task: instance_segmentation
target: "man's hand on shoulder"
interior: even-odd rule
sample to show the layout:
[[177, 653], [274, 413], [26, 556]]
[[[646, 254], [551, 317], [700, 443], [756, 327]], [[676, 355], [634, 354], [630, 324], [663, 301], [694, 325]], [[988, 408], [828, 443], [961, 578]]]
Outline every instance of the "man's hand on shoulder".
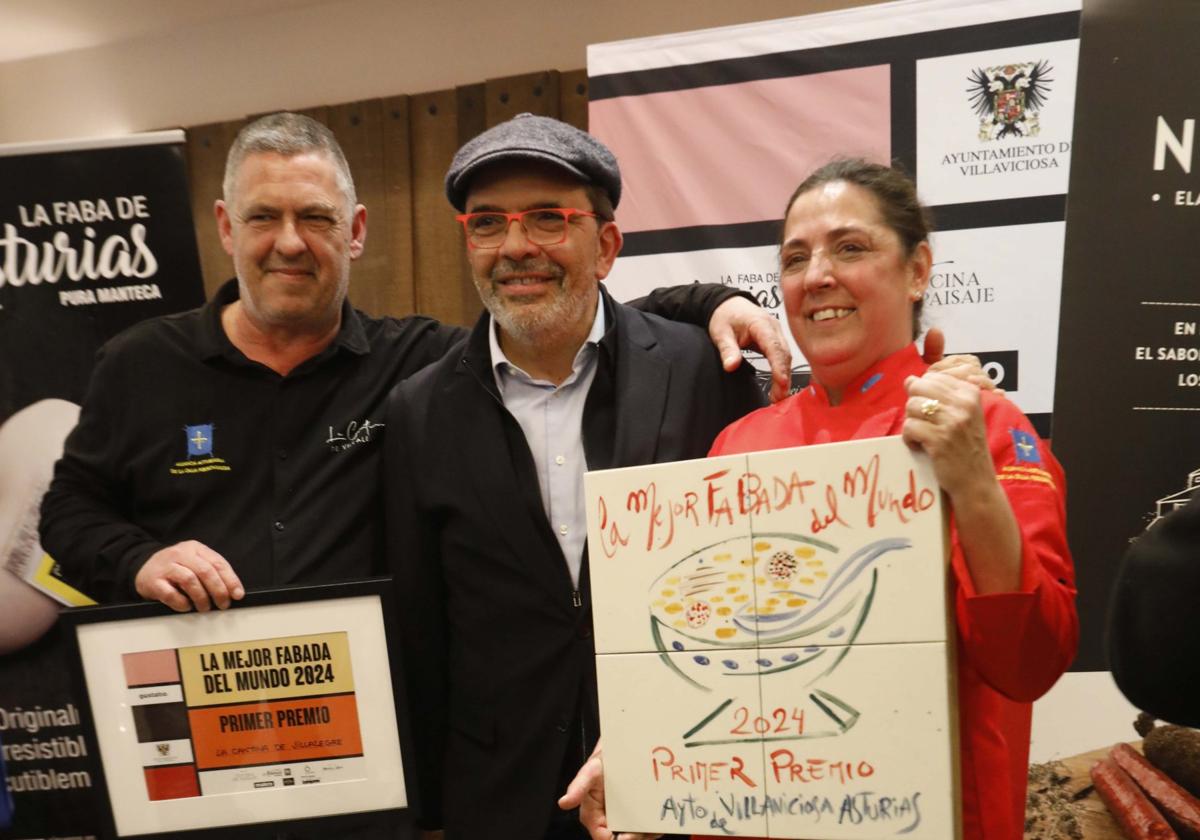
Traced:
[[973, 384], [985, 391], [995, 391], [1003, 396], [1005, 390], [996, 388], [995, 384], [982, 369], [980, 360], [977, 356], [966, 354], [944, 356], [945, 338], [941, 329], [934, 327], [926, 333], [923, 351], [923, 359], [933, 372], [944, 373], [966, 382]]
[[187, 612], [194, 606], [200, 612], [208, 611], [214, 605], [220, 609], [227, 609], [234, 600], [240, 600], [244, 595], [244, 587], [230, 565], [221, 555], [198, 541], [189, 540], [166, 547], [151, 555], [138, 572], [135, 579], [135, 588], [139, 595], [148, 600], [159, 601], [179, 612]]
[[741, 296], [734, 296], [724, 301], [714, 310], [708, 326], [710, 337], [720, 353], [725, 370], [732, 372], [743, 362], [741, 348], [750, 347], [759, 351], [767, 360], [772, 373], [771, 401], [776, 402], [786, 397], [790, 391], [791, 369], [791, 354], [779, 321], [758, 305]]

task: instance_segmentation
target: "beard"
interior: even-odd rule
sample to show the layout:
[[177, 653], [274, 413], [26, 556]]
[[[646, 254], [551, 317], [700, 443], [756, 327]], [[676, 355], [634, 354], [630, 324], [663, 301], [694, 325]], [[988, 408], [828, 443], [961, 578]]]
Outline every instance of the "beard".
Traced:
[[[497, 261], [487, 281], [477, 284], [482, 302], [500, 326], [503, 332], [524, 343], [536, 341], [560, 332], [569, 331], [587, 315], [591, 300], [585, 289], [576, 288], [577, 284], [568, 286], [565, 269], [549, 260], [531, 260], [517, 261], [502, 259]], [[501, 278], [524, 272], [535, 272], [549, 275], [552, 282], [557, 284], [557, 289], [548, 296], [529, 302], [515, 302], [496, 293]]]

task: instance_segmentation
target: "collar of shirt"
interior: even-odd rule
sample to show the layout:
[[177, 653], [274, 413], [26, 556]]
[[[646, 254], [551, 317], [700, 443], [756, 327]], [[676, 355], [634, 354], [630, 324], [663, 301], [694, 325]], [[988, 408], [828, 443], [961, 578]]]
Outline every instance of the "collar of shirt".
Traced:
[[848, 384], [843, 391], [842, 401], [836, 406], [830, 405], [826, 389], [815, 381], [785, 403], [782, 416], [789, 417], [807, 431], [797, 433], [806, 444], [820, 444], [869, 437], [879, 437], [898, 433], [904, 418], [904, 404], [908, 398], [903, 382], [908, 375], [920, 376], [927, 368], [913, 343], [874, 364]]
[[[549, 386], [549, 382], [545, 380], [535, 380], [517, 366], [511, 363], [503, 352], [498, 339], [498, 327], [493, 316], [489, 316], [489, 324], [488, 333], [491, 364], [500, 396], [504, 399], [506, 382], [511, 377], [518, 378], [527, 383]], [[572, 372], [558, 388], [565, 388], [578, 380], [588, 366], [594, 363], [597, 347], [605, 334], [605, 314], [602, 300], [598, 300], [596, 311], [591, 328], [583, 344], [577, 352], [572, 365]]]
[[[224, 307], [239, 299], [240, 295], [237, 278], [232, 278], [221, 286], [203, 307], [196, 342], [197, 356], [205, 362], [220, 356], [239, 364], [250, 364], [249, 360], [232, 344], [221, 323], [221, 313]], [[341, 321], [338, 333], [333, 342], [315, 358], [323, 358], [341, 348], [356, 355], [364, 355], [370, 352], [370, 346], [359, 314], [346, 299], [342, 302]], [[310, 358], [301, 368], [314, 361]]]
[[817, 404], [834, 411], [853, 412], [874, 410], [876, 406], [894, 403], [897, 387], [902, 391], [903, 379], [909, 375], [919, 375], [923, 370], [923, 362], [914, 342], [878, 361], [852, 380], [844, 389], [841, 403], [835, 407], [830, 405], [827, 390], [814, 379], [809, 386]]

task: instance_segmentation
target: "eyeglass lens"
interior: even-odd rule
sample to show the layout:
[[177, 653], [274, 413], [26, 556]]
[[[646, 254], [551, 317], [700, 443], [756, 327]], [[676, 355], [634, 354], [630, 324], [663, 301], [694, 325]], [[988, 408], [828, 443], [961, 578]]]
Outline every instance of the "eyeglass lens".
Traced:
[[[567, 225], [568, 214], [562, 208], [546, 208], [526, 211], [516, 215], [529, 242], [540, 245], [557, 244], [563, 240]], [[473, 243], [484, 246], [498, 245], [506, 237], [510, 219], [503, 214], [482, 213], [471, 216], [467, 221], [467, 229]]]

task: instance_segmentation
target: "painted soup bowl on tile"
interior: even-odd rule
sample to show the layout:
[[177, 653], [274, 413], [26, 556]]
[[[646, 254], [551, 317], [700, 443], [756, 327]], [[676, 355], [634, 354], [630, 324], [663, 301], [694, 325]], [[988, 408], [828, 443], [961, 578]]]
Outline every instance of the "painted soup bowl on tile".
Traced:
[[907, 539], [882, 539], [848, 552], [828, 542], [797, 534], [775, 532], [754, 534], [749, 542], [740, 537], [711, 545], [678, 561], [652, 583], [649, 593], [652, 636], [665, 661], [686, 680], [709, 690], [722, 679], [810, 668], [815, 679], [821, 675], [827, 650], [851, 644], [868, 617], [876, 583], [875, 562], [886, 553], [911, 547]]

